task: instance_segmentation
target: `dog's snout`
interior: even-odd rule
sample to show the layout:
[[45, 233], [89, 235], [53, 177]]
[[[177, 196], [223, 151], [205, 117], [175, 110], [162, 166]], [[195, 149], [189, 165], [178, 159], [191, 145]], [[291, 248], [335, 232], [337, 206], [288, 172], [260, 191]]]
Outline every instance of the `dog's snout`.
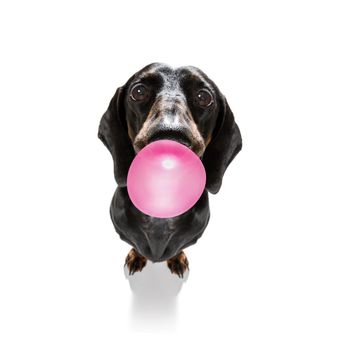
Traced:
[[153, 105], [141, 129], [136, 136], [133, 142], [133, 144], [136, 154], [149, 143], [159, 140], [173, 140], [184, 145], [201, 157], [204, 153], [205, 145], [203, 138], [196, 125], [187, 106], [186, 101], [176, 98], [166, 98], [162, 95]]

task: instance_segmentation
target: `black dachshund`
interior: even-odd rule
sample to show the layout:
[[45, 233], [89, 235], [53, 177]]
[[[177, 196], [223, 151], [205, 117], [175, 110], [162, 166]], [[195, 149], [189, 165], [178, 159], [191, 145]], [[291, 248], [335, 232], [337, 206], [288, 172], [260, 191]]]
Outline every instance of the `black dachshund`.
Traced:
[[[124, 86], [118, 88], [101, 120], [98, 135], [112, 155], [114, 163], [114, 175], [118, 185], [111, 204], [110, 213], [114, 225], [121, 238], [133, 247], [126, 258], [126, 264], [131, 274], [142, 270], [148, 259], [154, 262], [166, 261], [170, 270], [181, 277], [188, 268], [188, 262], [183, 249], [195, 243], [200, 238], [208, 223], [210, 216], [208, 198], [208, 191], [214, 194], [219, 191], [224, 173], [229, 164], [242, 148], [241, 134], [226, 100], [217, 87], [203, 72], [194, 67], [188, 66], [175, 69], [163, 64], [152, 63], [133, 75]], [[136, 154], [149, 143], [161, 139], [171, 139], [186, 145], [202, 159], [206, 172], [206, 188], [197, 203], [185, 213], [172, 218], [155, 218], [140, 212], [132, 203], [128, 195], [126, 180], [129, 167]]]

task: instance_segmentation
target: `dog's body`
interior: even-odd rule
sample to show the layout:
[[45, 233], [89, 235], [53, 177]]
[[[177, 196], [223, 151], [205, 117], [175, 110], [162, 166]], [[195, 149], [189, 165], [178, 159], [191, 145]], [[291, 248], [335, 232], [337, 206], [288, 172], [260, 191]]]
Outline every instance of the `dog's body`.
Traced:
[[[148, 259], [155, 262], [166, 260], [171, 271], [181, 276], [188, 267], [188, 262], [182, 250], [196, 242], [206, 228], [210, 217], [208, 198], [208, 191], [215, 194], [220, 189], [223, 175], [228, 165], [241, 149], [242, 143], [240, 132], [225, 98], [216, 86], [203, 72], [193, 67], [183, 67], [174, 69], [166, 65], [156, 63], [147, 66], [132, 76], [124, 86], [118, 89], [100, 123], [99, 136], [111, 153], [114, 161], [114, 173], [118, 186], [111, 203], [110, 214], [116, 230], [122, 239], [134, 247], [125, 259], [130, 272], [141, 271]], [[206, 188], [197, 203], [188, 211], [174, 218], [162, 219], [149, 216], [139, 211], [132, 203], [128, 195], [126, 184], [127, 173], [130, 165], [137, 152], [149, 143], [161, 139], [172, 139], [187, 146], [201, 158], [207, 175]]]

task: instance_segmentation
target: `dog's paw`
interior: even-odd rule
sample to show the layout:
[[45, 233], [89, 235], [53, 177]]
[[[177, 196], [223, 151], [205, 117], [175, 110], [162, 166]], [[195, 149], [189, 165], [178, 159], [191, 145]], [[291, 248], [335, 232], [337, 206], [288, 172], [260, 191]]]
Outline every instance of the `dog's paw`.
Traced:
[[129, 272], [129, 275], [133, 275], [135, 272], [140, 271], [144, 268], [147, 262], [147, 259], [141, 255], [133, 248], [132, 248], [128, 254], [125, 260], [125, 264], [128, 268]]
[[181, 278], [183, 278], [184, 273], [188, 270], [189, 270], [189, 264], [186, 256], [184, 252], [183, 251], [171, 259], [167, 260], [167, 265], [171, 272], [176, 274]]

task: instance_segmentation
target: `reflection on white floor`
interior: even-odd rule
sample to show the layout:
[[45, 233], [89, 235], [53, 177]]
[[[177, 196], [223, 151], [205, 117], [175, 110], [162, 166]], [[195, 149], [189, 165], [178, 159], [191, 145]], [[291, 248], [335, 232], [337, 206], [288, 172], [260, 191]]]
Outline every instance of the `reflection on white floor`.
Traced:
[[130, 316], [131, 327], [135, 330], [142, 331], [151, 331], [168, 329], [172, 329], [176, 326], [177, 306], [177, 298], [183, 285], [187, 279], [189, 274], [188, 270], [184, 275], [184, 278], [180, 278], [176, 275], [171, 273], [165, 262], [159, 263], [153, 263], [148, 261], [142, 272], [135, 272], [135, 274], [130, 276], [126, 267], [124, 269], [125, 275], [129, 282], [132, 295], [132, 302]]

